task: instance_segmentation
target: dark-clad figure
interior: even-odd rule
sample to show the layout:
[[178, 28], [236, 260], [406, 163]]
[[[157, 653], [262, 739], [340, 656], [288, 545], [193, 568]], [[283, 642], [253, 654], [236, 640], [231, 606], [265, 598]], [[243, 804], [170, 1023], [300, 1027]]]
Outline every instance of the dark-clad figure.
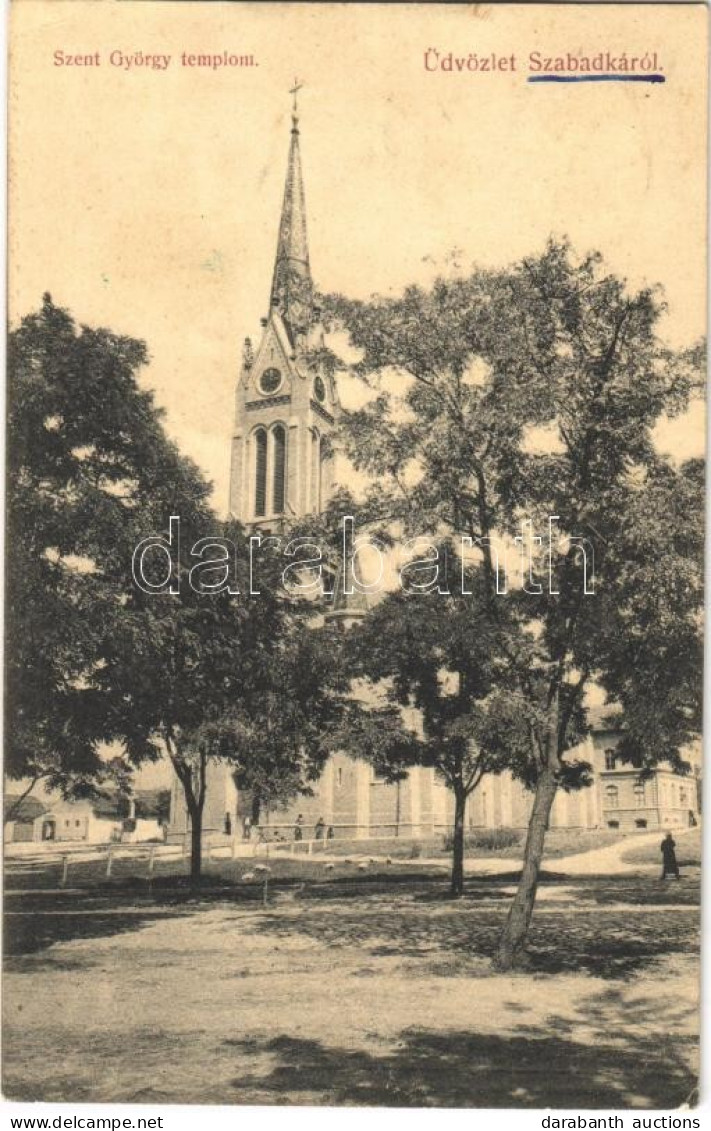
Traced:
[[318, 840], [323, 839], [324, 835], [325, 827], [325, 823], [323, 817], [319, 817], [316, 823], [314, 833], [315, 839]]
[[680, 877], [679, 869], [675, 853], [675, 842], [672, 835], [669, 831], [661, 843], [661, 849], [663, 860], [663, 869], [661, 879], [663, 882], [667, 875], [674, 875], [678, 881]]
[[299, 814], [295, 823], [294, 834], [294, 841], [301, 841], [303, 838], [303, 818], [302, 814]]

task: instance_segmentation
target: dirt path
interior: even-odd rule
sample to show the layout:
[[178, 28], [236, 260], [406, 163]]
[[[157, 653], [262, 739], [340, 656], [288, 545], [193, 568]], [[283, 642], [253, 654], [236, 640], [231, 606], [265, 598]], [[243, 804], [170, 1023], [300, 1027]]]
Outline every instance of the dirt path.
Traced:
[[[631, 835], [614, 844], [601, 848], [562, 857], [544, 858], [544, 868], [549, 871], [573, 876], [594, 875], [645, 874], [658, 871], [661, 866], [661, 855], [659, 865], [625, 861], [622, 856], [632, 848], [643, 847], [661, 840], [662, 831], [657, 830], [649, 833]], [[483, 857], [465, 859], [465, 871], [469, 874], [496, 875], [517, 871], [518, 861], [511, 858]], [[418, 860], [418, 865], [442, 863], [440, 859]], [[681, 838], [694, 830], [674, 830], [676, 838]]]

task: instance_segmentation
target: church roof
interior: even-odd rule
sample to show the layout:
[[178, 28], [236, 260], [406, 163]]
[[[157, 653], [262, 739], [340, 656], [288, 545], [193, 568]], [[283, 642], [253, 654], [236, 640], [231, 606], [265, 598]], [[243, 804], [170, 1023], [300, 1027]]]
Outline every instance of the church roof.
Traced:
[[277, 310], [281, 315], [293, 342], [298, 334], [306, 333], [311, 323], [313, 308], [313, 286], [311, 277], [308, 247], [305, 200], [299, 141], [298, 117], [296, 110], [297, 83], [294, 88], [294, 105], [288, 163], [271, 291], [270, 308]]

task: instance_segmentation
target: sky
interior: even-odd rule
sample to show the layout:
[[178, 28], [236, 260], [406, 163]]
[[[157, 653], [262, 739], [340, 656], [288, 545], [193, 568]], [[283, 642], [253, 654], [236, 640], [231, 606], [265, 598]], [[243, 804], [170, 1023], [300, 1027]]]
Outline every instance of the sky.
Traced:
[[[139, 377], [165, 411], [167, 430], [214, 484], [214, 506], [226, 511], [234, 394], [244, 336], [256, 337], [267, 306], [287, 156], [294, 75], [300, 79], [301, 140], [312, 267], [319, 288], [359, 297], [398, 292], [409, 283], [430, 281], [455, 250], [461, 265], [501, 266], [541, 250], [549, 234], [567, 235], [581, 253], [595, 247], [632, 287], [662, 282], [670, 305], [662, 329], [672, 345], [692, 344], [705, 332], [706, 14], [703, 6], [351, 5], [108, 2], [96, 0], [15, 0], [11, 10], [9, 293], [11, 323], [38, 306], [45, 291], [81, 321], [145, 340], [152, 360]], [[526, 80], [531, 51], [542, 55], [611, 53], [652, 57], [663, 83], [529, 84]], [[697, 408], [659, 432], [659, 447], [680, 459], [703, 451], [704, 417]], [[515, 58], [515, 70], [427, 71], [424, 54], [464, 58]], [[182, 65], [181, 54], [254, 56], [255, 66], [203, 68]], [[125, 64], [137, 54], [171, 56], [166, 69]], [[58, 58], [99, 54], [99, 65], [55, 65]]]
[[[244, 336], [256, 337], [267, 306], [288, 148], [293, 77], [300, 79], [301, 138], [313, 273], [320, 288], [356, 296], [396, 292], [412, 281], [428, 282], [456, 248], [460, 263], [497, 267], [540, 250], [549, 233], [569, 236], [579, 251], [597, 248], [631, 286], [663, 282], [670, 303], [664, 330], [673, 344], [689, 343], [703, 334], [705, 307], [705, 13], [702, 6], [439, 6], [229, 4], [16, 0], [11, 14], [10, 167], [10, 308], [12, 321], [38, 306], [44, 290], [81, 320], [146, 340], [152, 360], [140, 377], [166, 411], [167, 430], [213, 481], [217, 510], [226, 510], [234, 390]], [[532, 50], [551, 57], [563, 52], [657, 54], [665, 84], [527, 84], [527, 58]], [[451, 73], [424, 69], [427, 49], [463, 57], [515, 56], [517, 71]], [[702, 450], [703, 418], [697, 412], [664, 434], [662, 446], [680, 455]], [[256, 66], [211, 69], [182, 66], [181, 54], [253, 55]], [[111, 53], [172, 56], [167, 69], [111, 65]], [[57, 53], [100, 55], [100, 66], [54, 65]]]

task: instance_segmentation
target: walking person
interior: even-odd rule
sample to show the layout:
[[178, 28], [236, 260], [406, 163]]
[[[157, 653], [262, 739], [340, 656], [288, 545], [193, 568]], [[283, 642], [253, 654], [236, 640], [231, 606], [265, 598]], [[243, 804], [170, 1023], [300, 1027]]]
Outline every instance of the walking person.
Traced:
[[675, 852], [675, 842], [670, 831], [669, 831], [661, 843], [661, 849], [663, 861], [663, 868], [661, 880], [663, 882], [668, 875], [673, 875], [680, 881], [680, 874]]
[[294, 832], [294, 841], [301, 841], [303, 838], [303, 825], [304, 823], [302, 814], [299, 814], [295, 823]]

